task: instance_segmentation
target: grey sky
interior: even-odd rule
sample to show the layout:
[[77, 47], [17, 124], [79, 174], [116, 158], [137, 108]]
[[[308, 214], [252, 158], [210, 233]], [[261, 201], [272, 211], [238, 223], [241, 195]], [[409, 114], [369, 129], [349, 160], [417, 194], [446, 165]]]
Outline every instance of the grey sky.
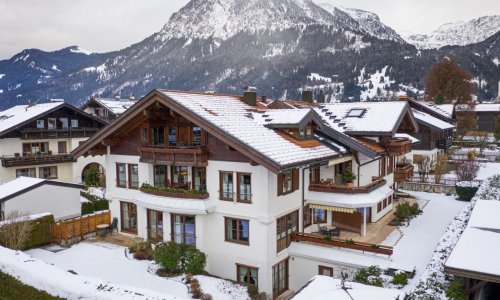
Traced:
[[[0, 0], [0, 59], [6, 59], [26, 48], [39, 48], [50, 52], [73, 44], [95, 52], [102, 52], [121, 49], [133, 43], [138, 42], [162, 28], [172, 13], [180, 9], [189, 0], [42, 0]], [[337, 5], [359, 8], [377, 13], [383, 22], [400, 32], [407, 31], [423, 33], [431, 31], [446, 22], [466, 20], [485, 15], [500, 14], [500, 0], [333, 0], [313, 0], [318, 3], [327, 2]]]

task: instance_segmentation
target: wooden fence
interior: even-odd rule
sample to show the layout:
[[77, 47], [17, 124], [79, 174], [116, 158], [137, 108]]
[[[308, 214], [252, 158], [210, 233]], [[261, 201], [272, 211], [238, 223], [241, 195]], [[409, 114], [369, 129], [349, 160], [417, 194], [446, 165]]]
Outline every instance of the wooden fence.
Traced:
[[97, 232], [97, 225], [106, 224], [111, 224], [111, 215], [110, 211], [104, 211], [72, 219], [63, 221], [52, 224], [51, 232], [52, 236], [52, 243], [67, 245], [79, 241], [83, 240], [87, 236]]

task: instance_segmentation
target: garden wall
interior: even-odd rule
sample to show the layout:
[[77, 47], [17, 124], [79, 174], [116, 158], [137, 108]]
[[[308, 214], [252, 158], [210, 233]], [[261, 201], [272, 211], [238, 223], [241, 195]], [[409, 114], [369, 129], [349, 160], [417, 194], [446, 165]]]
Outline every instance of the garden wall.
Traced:
[[455, 186], [450, 185], [434, 184], [429, 183], [409, 182], [402, 182], [398, 184], [398, 188], [404, 190], [423, 192], [439, 193], [450, 194], [456, 194], [456, 191]]

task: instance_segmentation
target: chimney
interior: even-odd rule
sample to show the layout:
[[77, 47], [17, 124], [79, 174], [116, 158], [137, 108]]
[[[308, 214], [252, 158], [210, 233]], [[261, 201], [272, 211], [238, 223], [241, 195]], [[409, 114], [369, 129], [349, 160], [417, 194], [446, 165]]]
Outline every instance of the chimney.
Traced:
[[248, 86], [244, 88], [243, 101], [247, 104], [251, 106], [256, 106], [257, 104], [257, 94], [256, 90], [258, 90], [254, 87]]
[[309, 87], [305, 87], [302, 91], [302, 101], [312, 103], [313, 101], [313, 96], [312, 89]]

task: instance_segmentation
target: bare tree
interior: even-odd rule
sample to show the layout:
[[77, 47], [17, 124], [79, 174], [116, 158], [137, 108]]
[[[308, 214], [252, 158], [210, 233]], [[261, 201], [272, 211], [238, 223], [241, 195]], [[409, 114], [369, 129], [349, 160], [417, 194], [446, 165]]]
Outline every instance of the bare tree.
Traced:
[[425, 155], [421, 155], [417, 156], [415, 154], [414, 159], [414, 163], [416, 163], [418, 167], [418, 172], [420, 181], [423, 183], [427, 180], [430, 167], [430, 160], [429, 156]]
[[21, 250], [29, 237], [32, 227], [27, 214], [23, 214], [18, 211], [11, 211], [7, 216], [5, 220], [0, 223], [0, 244], [8, 248], [16, 250]]
[[479, 148], [480, 156], [483, 157], [483, 153], [486, 148], [487, 148], [488, 144], [488, 137], [487, 132], [478, 132], [474, 135], [474, 139], [476, 143], [478, 148]]
[[433, 165], [434, 175], [434, 183], [439, 184], [443, 175], [444, 174], [445, 174], [447, 170], [448, 160], [448, 156], [445, 154], [438, 154], [436, 160]]
[[476, 178], [480, 168], [480, 164], [476, 160], [470, 159], [466, 160], [455, 161], [455, 162], [454, 168], [457, 176], [458, 181], [471, 181], [475, 179]]

